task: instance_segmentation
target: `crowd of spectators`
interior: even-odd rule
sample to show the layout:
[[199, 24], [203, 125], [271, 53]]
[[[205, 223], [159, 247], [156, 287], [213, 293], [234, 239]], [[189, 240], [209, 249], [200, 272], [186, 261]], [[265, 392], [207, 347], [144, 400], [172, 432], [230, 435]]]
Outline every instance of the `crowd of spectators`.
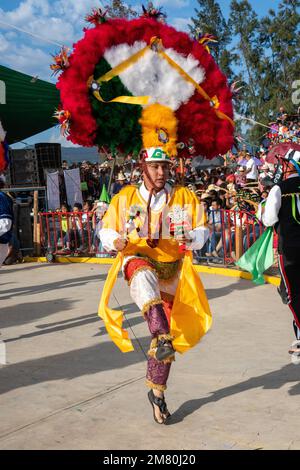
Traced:
[[[221, 158], [222, 164], [216, 167], [210, 167], [208, 162], [204, 160], [198, 165], [193, 158], [184, 160], [184, 184], [197, 195], [206, 213], [210, 232], [209, 240], [201, 252], [194, 253], [196, 261], [204, 259], [218, 261], [226, 258], [236, 260], [235, 245], [237, 224], [241, 226], [244, 252], [254, 242], [261, 232], [262, 228], [255, 217], [255, 213], [259, 204], [265, 200], [273, 183], [272, 181], [275, 168], [273, 163], [268, 163], [266, 159], [269, 151], [275, 144], [288, 141], [300, 143], [300, 135], [299, 116], [288, 116], [282, 106], [276, 116], [276, 121], [269, 124], [269, 129], [257, 150], [252, 152], [245, 144], [241, 149], [233, 149]], [[141, 182], [141, 173], [133, 156], [129, 155], [121, 163], [115, 164], [110, 156], [103, 163], [92, 163], [85, 161], [81, 163], [69, 165], [65, 160], [62, 165], [62, 169], [79, 167], [80, 171], [81, 183], [84, 205], [76, 203], [72, 209], [64, 203], [60, 209], [59, 229], [57, 235], [63, 252], [67, 254], [101, 253], [101, 245], [97, 235], [106, 207], [98, 203], [104, 184], [111, 197], [118, 193], [123, 186], [129, 184], [137, 184]], [[177, 163], [172, 166], [170, 173], [170, 180], [175, 183], [183, 180]], [[62, 214], [73, 213], [72, 221]], [[246, 214], [246, 219], [242, 220], [240, 213]], [[239, 212], [239, 222], [234, 213]]]

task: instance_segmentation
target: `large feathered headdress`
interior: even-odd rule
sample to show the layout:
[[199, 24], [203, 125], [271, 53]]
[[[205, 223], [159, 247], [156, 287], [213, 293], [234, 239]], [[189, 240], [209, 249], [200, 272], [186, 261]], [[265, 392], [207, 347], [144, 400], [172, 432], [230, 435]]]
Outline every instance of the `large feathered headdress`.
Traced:
[[132, 20], [118, 19], [106, 19], [105, 14], [100, 11], [93, 11], [93, 28], [84, 30], [84, 37], [75, 44], [73, 52], [70, 56], [66, 56], [66, 50], [62, 50], [62, 58], [58, 53], [56, 62], [62, 70], [57, 85], [61, 95], [61, 108], [57, 114], [69, 141], [85, 146], [105, 146], [112, 150], [119, 149], [124, 152], [138, 152], [144, 147], [161, 147], [171, 156], [176, 156], [179, 142], [192, 142], [194, 155], [204, 155], [208, 158], [225, 153], [232, 147], [234, 126], [233, 120], [232, 94], [226, 78], [204, 46], [184, 33], [150, 17], [144, 17]]

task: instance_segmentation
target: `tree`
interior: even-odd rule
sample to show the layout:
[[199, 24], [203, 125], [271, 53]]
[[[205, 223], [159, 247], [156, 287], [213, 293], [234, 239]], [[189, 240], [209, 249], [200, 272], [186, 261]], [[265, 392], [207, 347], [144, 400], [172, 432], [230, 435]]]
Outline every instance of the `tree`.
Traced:
[[[244, 91], [243, 102], [240, 111], [249, 117], [266, 124], [274, 119], [274, 115], [281, 105], [285, 106], [286, 111], [292, 113], [294, 108], [291, 98], [293, 92], [292, 83], [300, 77], [299, 44], [299, 14], [296, 9], [300, 6], [299, 0], [282, 0], [276, 13], [273, 9], [269, 10], [268, 15], [260, 20], [247, 0], [238, 1], [233, 0], [231, 4], [230, 25], [238, 40], [235, 51], [240, 53], [240, 60], [235, 64], [241, 68], [241, 72], [247, 85]], [[262, 133], [262, 127], [255, 126], [248, 130], [248, 139], [253, 142], [258, 140]]]
[[231, 51], [227, 47], [231, 40], [231, 31], [222, 13], [222, 11], [218, 2], [214, 0], [197, 0], [200, 9], [195, 9], [196, 14], [194, 18], [191, 18], [192, 23], [189, 27], [191, 33], [195, 38], [200, 34], [208, 33], [216, 37], [218, 41], [218, 43], [211, 46], [210, 50], [216, 61], [219, 65], [221, 69], [229, 79], [233, 79], [234, 75], [231, 66], [233, 59]]
[[265, 72], [265, 80], [269, 90], [270, 104], [274, 110], [283, 105], [288, 112], [293, 112], [294, 108], [291, 98], [293, 91], [292, 86], [294, 81], [300, 78], [300, 64], [299, 53], [300, 45], [299, 24], [300, 16], [297, 10], [300, 5], [299, 0], [284, 0], [280, 3], [277, 15], [274, 10], [269, 10], [269, 16], [262, 18], [260, 28], [260, 40], [265, 49], [268, 53], [265, 59], [267, 66]]
[[108, 5], [105, 6], [105, 9], [107, 9], [109, 17], [114, 18], [124, 18], [131, 19], [137, 17], [138, 15], [137, 11], [133, 9], [130, 5], [125, 4], [122, 0], [110, 0]]

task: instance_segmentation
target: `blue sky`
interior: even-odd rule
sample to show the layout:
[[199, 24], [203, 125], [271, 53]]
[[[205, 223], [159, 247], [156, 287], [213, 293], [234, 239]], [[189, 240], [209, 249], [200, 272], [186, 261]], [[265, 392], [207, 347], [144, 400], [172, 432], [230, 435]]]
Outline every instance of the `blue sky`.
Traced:
[[[49, 67], [51, 60], [51, 54], [59, 51], [59, 46], [55, 44], [49, 44], [46, 40], [70, 46], [82, 37], [82, 29], [86, 24], [83, 17], [95, 6], [101, 6], [100, 0], [0, 0], [0, 63], [19, 71], [55, 83], [55, 79], [51, 75]], [[190, 19], [194, 14], [194, 10], [199, 3], [195, 0], [154, 0], [153, 4], [162, 6], [168, 16], [167, 21], [178, 29], [186, 31]], [[265, 15], [270, 8], [277, 9], [280, 0], [249, 0], [252, 6], [259, 16]], [[59, 130], [56, 128], [27, 140], [28, 144], [40, 141], [60, 141]], [[226, 19], [229, 13], [230, 0], [218, 0]], [[20, 28], [42, 37], [39, 39], [13, 29], [6, 24], [14, 25]], [[140, 8], [141, 3], [148, 4], [146, 0], [140, 3], [138, 0], [131, 0], [130, 5]], [[67, 143], [63, 140], [63, 146]]]

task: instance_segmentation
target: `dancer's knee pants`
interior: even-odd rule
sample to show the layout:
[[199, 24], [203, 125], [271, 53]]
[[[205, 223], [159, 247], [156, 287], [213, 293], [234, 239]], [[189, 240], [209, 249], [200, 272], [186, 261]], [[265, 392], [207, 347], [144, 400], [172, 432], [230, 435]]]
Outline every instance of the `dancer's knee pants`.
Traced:
[[171, 366], [172, 358], [163, 362], [158, 361], [153, 355], [153, 351], [155, 350], [156, 344], [159, 339], [166, 339], [171, 340], [169, 323], [164, 308], [160, 293], [158, 278], [150, 263], [146, 260], [140, 259], [141, 260], [133, 259], [128, 262], [124, 271], [125, 277], [128, 281], [130, 286], [130, 293], [133, 300], [138, 306], [142, 312], [147, 322], [152, 339], [148, 355], [146, 382], [149, 387], [160, 390], [165, 390]]

